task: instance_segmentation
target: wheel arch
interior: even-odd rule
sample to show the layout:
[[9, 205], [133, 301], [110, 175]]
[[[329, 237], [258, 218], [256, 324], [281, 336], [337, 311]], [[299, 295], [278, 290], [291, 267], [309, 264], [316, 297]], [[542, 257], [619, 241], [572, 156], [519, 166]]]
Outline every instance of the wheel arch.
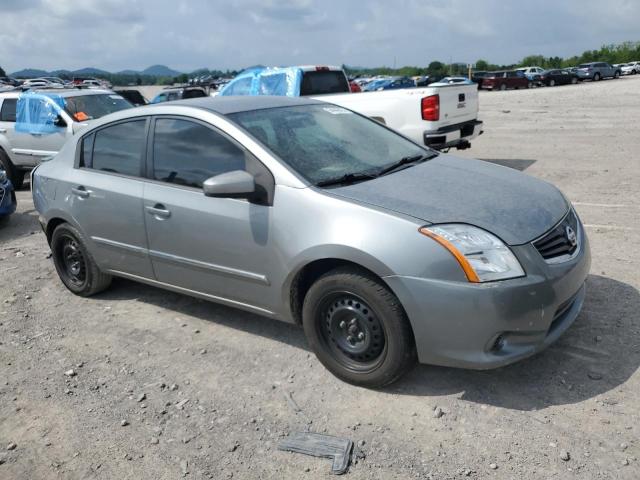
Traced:
[[298, 324], [302, 323], [302, 307], [306, 294], [313, 283], [324, 274], [336, 268], [347, 266], [362, 270], [375, 277], [395, 294], [383, 277], [393, 273], [390, 268], [378, 260], [363, 252], [358, 251], [348, 255], [339, 255], [336, 251], [332, 254], [320, 255], [311, 257], [307, 255], [304, 260], [299, 262], [296, 267], [292, 269], [284, 284], [282, 295], [284, 304], [287, 308], [292, 322]]

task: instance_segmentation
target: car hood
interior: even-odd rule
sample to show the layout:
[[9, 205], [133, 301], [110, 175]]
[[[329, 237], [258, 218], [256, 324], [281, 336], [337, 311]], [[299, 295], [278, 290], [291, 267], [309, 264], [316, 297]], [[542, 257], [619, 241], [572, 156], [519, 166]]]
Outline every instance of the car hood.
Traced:
[[568, 204], [561, 192], [553, 185], [515, 170], [482, 161], [465, 159], [442, 154], [434, 159], [412, 167], [368, 181], [333, 189], [331, 193], [348, 199], [373, 205], [420, 219], [428, 223], [464, 223], [474, 225], [495, 234], [509, 245], [518, 245], [530, 242], [549, 230], [562, 219], [568, 210]]

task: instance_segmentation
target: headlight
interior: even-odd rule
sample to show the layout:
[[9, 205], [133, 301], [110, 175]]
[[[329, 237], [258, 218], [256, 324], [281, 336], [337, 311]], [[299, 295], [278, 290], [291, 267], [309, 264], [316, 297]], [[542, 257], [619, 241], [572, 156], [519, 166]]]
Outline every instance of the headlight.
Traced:
[[5, 171], [0, 169], [0, 183], [4, 183], [7, 179], [7, 175]]
[[524, 276], [524, 271], [516, 258], [509, 248], [499, 239], [493, 235], [479, 228], [463, 224], [446, 224], [419, 228], [421, 233], [435, 240], [446, 248], [456, 259], [462, 268], [469, 281], [474, 283], [508, 279]]

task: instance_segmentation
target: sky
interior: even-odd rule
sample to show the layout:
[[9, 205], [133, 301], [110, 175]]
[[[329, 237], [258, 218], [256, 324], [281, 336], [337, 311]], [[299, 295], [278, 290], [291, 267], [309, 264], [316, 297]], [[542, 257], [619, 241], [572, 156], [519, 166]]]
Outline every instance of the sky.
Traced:
[[528, 54], [570, 56], [611, 43], [640, 40], [640, 0], [256, 0], [0, 0], [0, 64], [8, 73], [24, 68], [56, 69], [101, 68], [106, 70], [143, 69], [154, 64], [163, 64], [180, 71], [189, 72], [198, 68], [237, 69], [252, 65], [341, 64], [356, 66], [425, 66], [433, 60], [471, 63], [480, 58], [499, 64], [515, 63]]

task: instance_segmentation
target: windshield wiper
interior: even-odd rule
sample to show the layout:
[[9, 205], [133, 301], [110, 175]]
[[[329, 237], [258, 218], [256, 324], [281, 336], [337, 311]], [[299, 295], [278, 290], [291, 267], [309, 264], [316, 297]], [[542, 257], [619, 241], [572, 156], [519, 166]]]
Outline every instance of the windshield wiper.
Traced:
[[382, 176], [393, 172], [397, 170], [406, 165], [413, 164], [421, 163], [425, 161], [433, 158], [439, 154], [435, 153], [436, 152], [429, 154], [420, 154], [412, 156], [403, 157], [398, 161], [384, 168], [377, 173], [378, 176]]
[[379, 175], [376, 174], [364, 173], [349, 173], [338, 177], [321, 181], [314, 184], [319, 187], [333, 186], [334, 185], [350, 184], [371, 179], [375, 178]]

